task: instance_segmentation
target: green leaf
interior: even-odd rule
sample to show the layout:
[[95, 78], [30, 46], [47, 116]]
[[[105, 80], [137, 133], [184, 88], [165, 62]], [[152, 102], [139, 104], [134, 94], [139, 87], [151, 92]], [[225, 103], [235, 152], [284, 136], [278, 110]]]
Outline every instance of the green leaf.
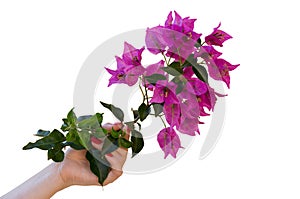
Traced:
[[72, 129], [67, 133], [66, 137], [67, 143], [64, 145], [69, 146], [77, 150], [86, 149], [87, 147], [87, 146], [82, 144], [81, 139], [79, 136], [77, 129]]
[[127, 125], [130, 130], [134, 130], [135, 128], [134, 124], [136, 123], [133, 121], [130, 122], [125, 122], [126, 126]]
[[79, 116], [77, 120], [77, 122], [82, 122], [80, 121], [86, 120], [93, 116], [94, 115], [82, 115], [84, 116]]
[[196, 49], [197, 48], [201, 47], [201, 42], [202, 44], [201, 39], [200, 37], [195, 44]]
[[60, 162], [63, 161], [64, 157], [64, 152], [63, 152], [61, 147], [56, 148], [55, 146], [55, 148], [48, 150], [48, 160], [51, 159], [56, 162]]
[[154, 106], [153, 107], [155, 115], [155, 117], [159, 116], [159, 114], [163, 112], [163, 104], [154, 103], [150, 105]]
[[35, 136], [44, 137], [50, 134], [50, 131], [46, 131], [41, 129], [39, 129], [35, 135]]
[[103, 102], [100, 101], [100, 102], [102, 105], [103, 106], [111, 111], [116, 118], [122, 122], [123, 122], [124, 118], [124, 114], [122, 110], [120, 108], [116, 107], [115, 106], [111, 104], [107, 104]]
[[138, 109], [139, 117], [141, 121], [145, 120], [150, 113], [150, 106], [148, 106], [144, 103], [142, 103], [139, 107]]
[[97, 115], [94, 115], [85, 119], [80, 120], [77, 124], [77, 127], [80, 129], [85, 129], [89, 130], [99, 128], [100, 126], [99, 122], [98, 124], [98, 120], [96, 116]]
[[141, 133], [135, 130], [132, 130], [131, 133], [132, 150], [132, 158], [136, 155], [142, 150], [144, 146], [144, 142], [143, 137]]
[[132, 143], [128, 140], [122, 137], [120, 138], [118, 138], [119, 147], [120, 146], [126, 148], [130, 148], [132, 145]]
[[62, 119], [63, 123], [61, 127], [61, 130], [64, 132], [68, 131], [70, 127], [69, 124], [69, 123], [67, 118], [64, 118]]
[[176, 89], [176, 94], [177, 94], [181, 93], [184, 88], [185, 85], [182, 81], [178, 83]]
[[187, 58], [182, 66], [183, 67], [193, 66], [193, 65], [197, 64], [197, 59], [193, 57], [195, 56], [192, 54], [187, 57], [189, 58]]
[[78, 138], [78, 135], [77, 130], [73, 129], [71, 129], [66, 135], [66, 140], [69, 142], [77, 142]]
[[137, 122], [138, 128], [139, 126], [139, 132], [141, 129], [141, 124]]
[[78, 132], [79, 137], [79, 141], [81, 145], [85, 147], [86, 149], [90, 149], [91, 147], [90, 139], [91, 135], [87, 130], [83, 130]]
[[77, 121], [79, 125], [80, 124], [85, 125], [90, 125], [97, 124], [101, 126], [103, 119], [103, 113], [97, 113], [94, 115], [86, 115], [78, 117]]
[[176, 61], [172, 62], [168, 67], [163, 67], [162, 70], [163, 70], [169, 74], [173, 76], [178, 76], [182, 74], [183, 74], [183, 70], [180, 64], [180, 62], [174, 62]]
[[104, 156], [101, 158], [97, 158], [97, 159], [94, 157], [100, 157], [100, 151], [96, 150], [91, 150], [91, 152], [87, 150], [86, 157], [90, 164], [90, 170], [98, 177], [98, 181], [103, 187], [103, 183], [107, 177], [110, 171], [111, 171], [110, 164]]
[[132, 110], [135, 122], [136, 121], [139, 119], [139, 114], [138, 110]]
[[173, 76], [178, 76], [182, 74], [180, 73], [176, 70], [170, 67], [163, 67], [162, 70]]
[[105, 138], [104, 141], [101, 152], [102, 156], [103, 156], [116, 150], [116, 148], [117, 150], [119, 146], [118, 145], [118, 139], [116, 139], [112, 137], [109, 136]]
[[193, 70], [196, 76], [201, 80], [207, 83], [208, 81], [208, 75], [207, 71], [205, 67], [199, 64], [194, 64], [192, 67]]
[[67, 119], [70, 125], [74, 125], [75, 126], [77, 119], [76, 115], [73, 110], [75, 109], [73, 108], [72, 108], [67, 115]]
[[121, 130], [116, 131], [112, 128], [111, 132], [110, 133], [113, 138], [119, 138], [120, 134], [121, 134]]
[[102, 138], [106, 136], [107, 134], [107, 130], [101, 127], [96, 129], [94, 130], [96, 131], [92, 131], [92, 135], [96, 137], [97, 138]]
[[103, 113], [97, 113], [95, 114], [99, 124], [102, 125], [103, 119]]
[[108, 132], [104, 129], [102, 127], [103, 114], [97, 113], [95, 115], [89, 116], [83, 116], [79, 117], [77, 126], [80, 131], [85, 131], [89, 132], [93, 135], [98, 138], [100, 138], [104, 137], [107, 133]]
[[173, 62], [168, 66], [176, 70], [181, 73], [183, 73], [183, 70], [181, 66], [180, 62], [174, 62], [176, 61]]
[[145, 80], [146, 80], [151, 84], [157, 84], [155, 83], [159, 80], [166, 80], [166, 77], [164, 75], [160, 74], [153, 74], [149, 76], [145, 76]]
[[207, 71], [204, 66], [201, 65], [197, 63], [197, 58], [194, 58], [194, 56], [192, 53], [186, 60], [183, 65], [183, 67], [189, 67], [191, 66], [193, 70], [193, 71], [198, 78], [203, 81], [207, 83], [208, 81], [208, 75]]
[[87, 149], [85, 147], [80, 144], [75, 143], [71, 142], [65, 142], [63, 143], [64, 147], [66, 146], [70, 146], [72, 148], [76, 150], [78, 150]]
[[38, 140], [34, 143], [29, 142], [26, 146], [23, 147], [23, 150], [26, 150], [34, 148], [38, 148], [44, 150], [48, 150], [52, 148], [56, 143], [60, 143], [66, 140], [65, 136], [59, 131], [56, 129], [54, 129], [49, 135]]

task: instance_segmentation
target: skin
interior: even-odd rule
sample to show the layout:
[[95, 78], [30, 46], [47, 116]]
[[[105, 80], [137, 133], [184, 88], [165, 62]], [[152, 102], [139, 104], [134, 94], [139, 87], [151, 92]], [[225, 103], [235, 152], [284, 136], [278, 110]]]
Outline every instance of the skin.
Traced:
[[[52, 197], [55, 193], [73, 185], [83, 185], [81, 186], [95, 185], [100, 186], [97, 177], [90, 171], [89, 164], [85, 157], [86, 153], [86, 150], [80, 150], [68, 149], [66, 153], [63, 161], [58, 163], [52, 163], [41, 171], [11, 191], [0, 198], [3, 199], [48, 199]], [[117, 179], [122, 175], [122, 168], [125, 162], [127, 155], [127, 149], [119, 148], [110, 154], [106, 155], [107, 160], [110, 162], [112, 169], [104, 183], [104, 186], [109, 184], [113, 182]], [[95, 148], [100, 150], [102, 147], [102, 141], [95, 138], [91, 139], [92, 144]], [[122, 125], [118, 123], [115, 124], [105, 124], [103, 127], [110, 131], [112, 127], [116, 130], [120, 129]], [[127, 133], [126, 136], [127, 140], [129, 137], [129, 132], [125, 127], [123, 130]]]

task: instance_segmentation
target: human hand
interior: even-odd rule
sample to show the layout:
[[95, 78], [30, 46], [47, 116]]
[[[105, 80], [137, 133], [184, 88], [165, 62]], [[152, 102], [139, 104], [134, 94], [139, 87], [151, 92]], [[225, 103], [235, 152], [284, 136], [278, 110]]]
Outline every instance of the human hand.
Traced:
[[[11, 191], [1, 197], [1, 199], [34, 199], [38, 198], [41, 199], [48, 199], [52, 197], [57, 192], [72, 185], [99, 185], [97, 176], [94, 175], [90, 170], [90, 166], [88, 161], [85, 156], [87, 151], [85, 150], [79, 150], [69, 149], [66, 153], [65, 157], [63, 161], [59, 163], [53, 163], [48, 166], [32, 177]], [[113, 182], [122, 175], [122, 168], [125, 162], [127, 155], [127, 149], [119, 148], [110, 154], [106, 154], [106, 158], [111, 165], [112, 170], [109, 172], [108, 176], [102, 185], [106, 185]], [[111, 131], [112, 127], [115, 130], [119, 130], [123, 126], [119, 123], [114, 124], [106, 124], [102, 126], [106, 129]], [[92, 144], [96, 149], [101, 150], [102, 146], [101, 141], [95, 138], [91, 138]], [[125, 138], [128, 139], [129, 137], [129, 131], [125, 126], [122, 130], [126, 132]]]
[[[60, 176], [66, 187], [73, 185], [100, 185], [97, 176], [91, 172], [89, 163], [85, 156], [87, 151], [85, 150], [79, 150], [69, 149], [66, 153], [65, 157], [63, 161], [59, 163], [55, 163], [58, 169]], [[124, 164], [127, 157], [127, 149], [123, 148], [118, 148], [117, 150], [105, 156], [108, 161], [111, 165], [112, 170], [109, 173], [106, 179], [103, 184], [104, 186], [108, 184], [113, 182], [122, 175], [122, 168]], [[101, 150], [103, 144], [102, 141], [94, 137], [93, 136], [91, 140], [94, 148]], [[102, 127], [110, 131], [113, 127], [115, 131], [118, 130], [123, 126], [119, 123], [114, 124], [106, 124]], [[125, 126], [123, 129], [126, 133], [126, 139], [130, 138], [128, 130]]]

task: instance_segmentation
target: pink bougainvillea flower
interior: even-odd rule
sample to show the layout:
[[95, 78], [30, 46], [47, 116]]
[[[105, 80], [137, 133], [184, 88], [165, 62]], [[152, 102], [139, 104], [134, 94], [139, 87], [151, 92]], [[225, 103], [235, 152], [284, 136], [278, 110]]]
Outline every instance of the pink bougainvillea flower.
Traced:
[[131, 67], [126, 70], [125, 71], [125, 83], [130, 86], [132, 86], [137, 83], [139, 76], [143, 74], [145, 70], [142, 66], [133, 66]]
[[179, 132], [185, 134], [193, 136], [195, 136], [195, 132], [197, 132], [199, 135], [200, 133], [198, 126], [199, 122], [198, 118], [194, 118], [184, 117], [185, 116], [181, 117], [180, 125], [178, 129]]
[[164, 67], [164, 60], [163, 62], [162, 60], [158, 62], [150, 65], [146, 67], [145, 73], [144, 74], [145, 76], [149, 76], [155, 74], [160, 74], [164, 75], [166, 73], [160, 68]]
[[199, 117], [200, 113], [200, 109], [198, 101], [198, 98], [194, 95], [190, 93], [186, 92], [185, 92], [178, 94], [178, 98], [181, 99], [180, 107], [181, 115], [180, 117], [196, 118]]
[[176, 158], [177, 153], [180, 148], [182, 148], [179, 136], [178, 136], [173, 128], [169, 127], [167, 128], [165, 128], [160, 131], [157, 136], [157, 140], [161, 149], [162, 149], [165, 155], [164, 156], [165, 159], [169, 154], [173, 157]]
[[184, 62], [185, 59], [195, 50], [194, 45], [200, 37], [202, 35], [194, 32], [194, 23], [197, 19], [190, 19], [189, 17], [183, 18], [174, 10], [175, 17], [173, 21], [172, 12], [170, 12], [165, 23], [165, 26], [158, 26], [147, 30], [146, 37], [146, 45], [149, 51], [155, 54], [161, 53], [165, 51], [168, 46], [168, 51], [166, 55], [173, 58], [178, 61]]
[[168, 49], [168, 53], [166, 55], [170, 57], [174, 58], [179, 61], [179, 57], [183, 57], [185, 59], [195, 50], [194, 45], [195, 41], [188, 36], [181, 32], [160, 26], [155, 27], [150, 29], [147, 29], [146, 36], [146, 44], [147, 48], [151, 53], [156, 54], [165, 52], [166, 48]]
[[124, 49], [122, 57], [123, 61], [128, 65], [140, 66], [141, 65], [142, 53], [143, 52], [145, 48], [143, 46], [141, 49], [137, 49], [130, 44], [126, 42], [124, 42]]
[[163, 82], [163, 84], [156, 84], [156, 86], [155, 86], [152, 99], [149, 101], [152, 103], [160, 103], [175, 104], [179, 104], [179, 100], [178, 100], [174, 91], [174, 87], [175, 87], [174, 83], [170, 82], [166, 83], [167, 82]]
[[[198, 101], [199, 105], [200, 109], [201, 108], [200, 112], [200, 116], [205, 116], [209, 115], [209, 114], [205, 112], [204, 107], [210, 111], [213, 111], [217, 100], [216, 95], [218, 94], [213, 90], [215, 89], [211, 88], [207, 83], [207, 92], [199, 96], [197, 96]], [[220, 97], [222, 96], [220, 95], [219, 95]]]
[[[166, 84], [168, 77], [168, 75], [160, 68], [164, 67], [164, 60], [163, 62], [162, 60], [158, 62], [150, 65], [146, 67], [144, 74], [144, 76], [150, 76], [154, 74], [160, 74], [166, 76], [166, 80], [161, 80], [157, 81], [157, 84], [160, 85], [166, 85]], [[148, 83], [146, 79], [146, 85], [147, 89], [151, 90], [152, 91], [154, 87], [153, 85]]]
[[[220, 29], [221, 23], [215, 28], [212, 33], [205, 37], [205, 42], [201, 43], [200, 34], [194, 31], [194, 26], [196, 19], [191, 19], [188, 17], [183, 18], [175, 11], [168, 14], [165, 24], [146, 29], [145, 42], [148, 51], [156, 55], [161, 53], [164, 57], [165, 61], [160, 61], [145, 68], [141, 64], [144, 47], [138, 49], [126, 42], [124, 44], [124, 49], [122, 57], [116, 57], [117, 63], [117, 70], [105, 69], [112, 75], [109, 81], [109, 86], [116, 83], [126, 84], [130, 86], [136, 84], [140, 76], [144, 78], [141, 83], [147, 91], [152, 91], [152, 97], [148, 98], [151, 104], [156, 103], [161, 104], [165, 119], [169, 126], [161, 130], [157, 136], [157, 140], [164, 153], [165, 159], [170, 153], [175, 159], [179, 149], [182, 148], [179, 137], [177, 133], [187, 134], [193, 136], [200, 134], [199, 125], [203, 123], [199, 120], [203, 116], [207, 116], [213, 111], [218, 97], [225, 97], [209, 86], [206, 80], [202, 81], [194, 71], [200, 69], [196, 67], [197, 62], [201, 61], [207, 65], [209, 76], [214, 79], [224, 81], [229, 89], [230, 85], [230, 79], [229, 72], [240, 65], [233, 65], [219, 57], [223, 54], [213, 47], [218, 46], [222, 47], [224, 42], [232, 38], [229, 34]], [[165, 68], [166, 61], [169, 67], [175, 67], [180, 66], [180, 73], [174, 75]], [[149, 96], [143, 93], [143, 97]], [[167, 61], [166, 56], [171, 59]], [[172, 65], [173, 61], [178, 63]]]
[[124, 71], [124, 70], [121, 69], [113, 70], [110, 69], [105, 67], [105, 68], [108, 72], [109, 73], [112, 75], [110, 79], [109, 80], [108, 87], [112, 85], [112, 84], [121, 83], [125, 83], [125, 75], [126, 75]]
[[144, 49], [144, 47], [140, 49], [137, 49], [128, 43], [126, 41], [124, 44], [124, 49], [123, 53], [122, 58], [116, 56], [117, 68], [116, 70], [112, 70], [108, 68], [104, 68], [112, 75], [110, 79], [109, 78], [109, 82], [108, 86], [110, 86], [113, 84], [126, 84], [130, 86], [135, 85], [138, 80], [139, 76], [143, 74], [145, 70], [141, 65], [141, 61], [142, 57], [141, 55]]
[[166, 56], [176, 59], [174, 60], [183, 63], [187, 59], [189, 55], [195, 51], [194, 43], [196, 43], [192, 40], [190, 40], [183, 42], [181, 42], [180, 39], [176, 39], [179, 38], [174, 35], [176, 35], [183, 34], [181, 33], [174, 33], [173, 36], [169, 37], [172, 38], [166, 41], [168, 42], [170, 47], [169, 48], [167, 51]]
[[116, 56], [117, 66], [117, 70], [112, 70], [108, 68], [105, 67], [105, 69], [113, 76], [109, 79], [109, 83], [108, 86], [111, 86], [112, 84], [119, 83], [126, 83], [125, 80], [126, 74], [125, 69], [128, 68], [128, 67], [120, 57]]
[[183, 71], [183, 77], [186, 79], [187, 83], [185, 87], [189, 92], [195, 95], [201, 95], [207, 91], [206, 83], [202, 81], [197, 78], [193, 77], [194, 73], [192, 67], [193, 66], [187, 66], [189, 67], [185, 67]]
[[209, 61], [217, 58], [222, 55], [222, 53], [218, 51], [212, 46], [202, 46], [199, 51], [198, 53], [197, 50], [194, 54], [195, 59], [196, 57], [200, 57], [207, 61]]
[[164, 103], [163, 107], [163, 111], [167, 122], [169, 123], [171, 127], [178, 126], [179, 124], [180, 110], [180, 106], [179, 104], [180, 102], [176, 95], [174, 90], [176, 86], [173, 82], [162, 82], [164, 83], [157, 84], [155, 85], [152, 100], [151, 98], [150, 103]]
[[112, 75], [109, 81], [108, 87], [112, 85], [113, 84], [127, 84], [128, 86], [132, 86], [137, 83], [139, 76], [144, 73], [144, 68], [141, 66], [132, 66], [128, 68], [121, 70], [123, 69], [112, 70], [108, 68], [104, 68]]
[[221, 25], [221, 23], [219, 23], [219, 25], [215, 28], [214, 28], [213, 32], [209, 35], [205, 37], [205, 42], [209, 45], [213, 45], [222, 47], [224, 42], [227, 40], [232, 38], [232, 36], [231, 36], [225, 32], [221, 30], [219, 30], [219, 28]]
[[166, 44], [163, 38], [165, 34], [165, 28], [162, 26], [156, 26], [158, 27], [149, 28], [146, 30], [146, 34], [145, 41], [147, 48], [151, 53], [156, 54], [164, 52], [166, 47]]
[[179, 104], [169, 103], [165, 103], [163, 107], [163, 111], [165, 115], [166, 120], [171, 127], [177, 126], [176, 127], [180, 126], [179, 125], [180, 113], [180, 106]]
[[168, 16], [166, 21], [165, 22], [165, 27], [169, 29], [174, 30], [178, 32], [184, 33], [189, 38], [195, 41], [197, 41], [200, 37], [202, 35], [195, 32], [194, 31], [194, 21], [195, 23], [196, 19], [191, 19], [188, 17], [182, 18], [175, 10], [174, 13], [175, 17], [173, 21], [172, 12], [173, 11], [171, 11]]
[[165, 40], [168, 47], [169, 47], [168, 51], [166, 55], [175, 59], [182, 62], [195, 50], [194, 45], [200, 37], [202, 35], [193, 31], [194, 27], [194, 23], [197, 19], [189, 19], [189, 17], [183, 18], [175, 11], [174, 12], [175, 17], [173, 21], [172, 12], [170, 12], [165, 23], [165, 27], [174, 31], [169, 31], [166, 35], [165, 33], [164, 40]]
[[228, 88], [230, 88], [230, 78], [229, 71], [231, 71], [235, 69], [239, 66], [239, 64], [235, 65], [230, 64], [230, 63], [223, 59], [214, 59], [213, 62], [209, 63], [207, 63], [208, 67], [208, 71], [211, 77], [216, 80], [221, 80], [225, 82]]
[[[217, 99], [216, 95], [221, 97], [225, 96], [217, 93], [206, 83], [198, 79], [193, 77], [194, 73], [191, 66], [184, 68], [183, 76], [187, 79], [189, 85], [186, 86], [188, 93], [183, 93], [182, 95], [187, 99], [185, 103], [181, 103], [181, 109], [186, 110], [188, 111], [182, 111], [182, 116], [185, 117], [191, 118], [195, 118], [199, 116], [207, 116], [210, 114], [206, 113], [205, 108], [210, 111], [213, 110]], [[196, 96], [197, 104], [196, 106], [194, 100]], [[179, 94], [179, 99], [181, 95], [182, 94]]]
[[187, 66], [189, 67], [185, 67], [183, 71], [183, 75], [187, 80], [191, 79], [194, 74], [192, 67], [193, 66]]
[[185, 87], [186, 87], [187, 90], [192, 94], [197, 95], [201, 95], [207, 91], [206, 83], [202, 81], [197, 78], [193, 78], [189, 79]]

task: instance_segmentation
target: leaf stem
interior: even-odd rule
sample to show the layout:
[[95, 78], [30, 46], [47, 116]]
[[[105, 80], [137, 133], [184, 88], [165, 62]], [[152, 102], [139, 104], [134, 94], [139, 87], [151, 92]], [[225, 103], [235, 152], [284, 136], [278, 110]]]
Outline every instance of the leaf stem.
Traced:
[[167, 128], [166, 124], [162, 117], [162, 115], [159, 115], [160, 118], [165, 128]]
[[[143, 103], [145, 100], [145, 95], [141, 86], [141, 82], [139, 84], [139, 88], [143, 96]], [[141, 80], [142, 82], [141, 78], [140, 76], [140, 82]]]
[[149, 101], [148, 94], [147, 90], [146, 83], [144, 76], [142, 76], [143, 80], [144, 88], [145, 92], [144, 99], [146, 98], [147, 102], [147, 106], [149, 106]]
[[[151, 113], [148, 115], [155, 116], [157, 115]], [[161, 117], [165, 115], [163, 114], [159, 115], [156, 116]]]
[[165, 55], [162, 51], [161, 53], [163, 56], [164, 60], [168, 67], [169, 65], [170, 58], [168, 62]]
[[205, 60], [203, 60], [198, 64], [205, 64]]
[[182, 64], [182, 59], [180, 54], [180, 50], [179, 52], [180, 48], [181, 47], [177, 48], [177, 54], [178, 52], [180, 66], [182, 66], [183, 62]]
[[172, 56], [170, 56], [167, 63], [168, 67], [170, 65], [171, 57]]

